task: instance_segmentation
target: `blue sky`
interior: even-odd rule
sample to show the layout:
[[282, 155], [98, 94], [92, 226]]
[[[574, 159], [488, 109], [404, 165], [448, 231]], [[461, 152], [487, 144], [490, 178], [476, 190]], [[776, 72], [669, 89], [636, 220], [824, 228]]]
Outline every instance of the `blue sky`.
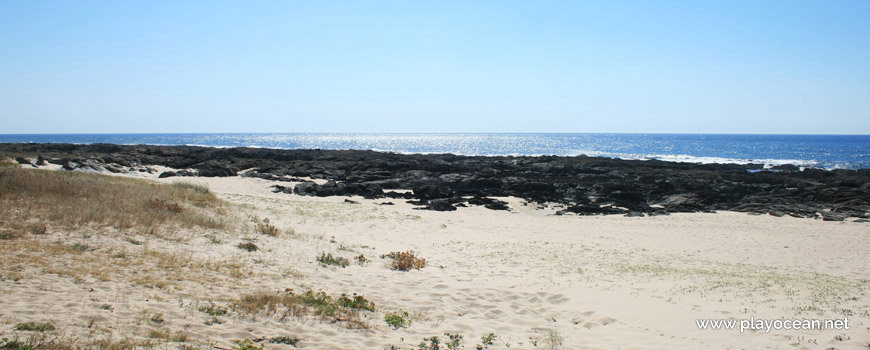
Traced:
[[687, 133], [870, 133], [870, 1], [447, 1], [0, 1], [0, 133], [245, 132], [664, 132]]

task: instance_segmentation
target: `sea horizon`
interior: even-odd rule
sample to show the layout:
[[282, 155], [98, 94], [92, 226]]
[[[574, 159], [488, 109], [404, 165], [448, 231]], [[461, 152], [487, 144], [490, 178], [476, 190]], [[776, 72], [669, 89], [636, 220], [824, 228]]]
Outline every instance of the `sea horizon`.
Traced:
[[95, 133], [81, 134], [0, 134], [0, 142], [19, 143], [63, 143], [82, 144], [105, 143], [125, 145], [144, 144], [148, 145], [222, 147], [240, 147], [289, 149], [367, 150], [408, 154], [422, 154], [445, 153], [467, 156], [576, 156], [583, 155], [624, 159], [655, 160], [707, 164], [712, 163], [763, 164], [767, 167], [790, 164], [801, 167], [815, 167], [829, 169], [855, 169], [870, 168], [870, 135], [824, 134], [733, 134], [685, 133], [511, 133], [435, 132], [395, 133], [335, 133]]

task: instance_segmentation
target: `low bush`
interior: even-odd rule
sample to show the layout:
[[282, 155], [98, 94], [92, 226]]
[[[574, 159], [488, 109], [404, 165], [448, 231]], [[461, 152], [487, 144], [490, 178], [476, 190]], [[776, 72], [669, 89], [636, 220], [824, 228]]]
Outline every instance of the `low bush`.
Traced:
[[55, 326], [50, 323], [39, 323], [30, 322], [26, 323], [19, 323], [14, 326], [14, 330], [23, 331], [35, 331], [40, 332], [51, 331], [55, 330]]
[[205, 313], [212, 316], [223, 316], [227, 313], [227, 309], [223, 307], [216, 305], [212, 304], [208, 304], [210, 305], [203, 305], [198, 308], [198, 311]]
[[343, 268], [348, 266], [349, 262], [346, 258], [338, 256], [334, 256], [330, 253], [323, 252], [322, 255], [317, 258], [317, 260], [321, 265], [326, 266], [330, 265], [339, 266]]
[[387, 312], [384, 317], [385, 322], [389, 325], [394, 329], [405, 328], [409, 327], [413, 323], [409, 318], [409, 313], [404, 311], [400, 310], [396, 312]]
[[262, 350], [266, 347], [261, 344], [257, 344], [253, 341], [249, 339], [243, 340], [235, 340], [232, 342], [236, 345], [233, 345], [232, 350]]
[[273, 337], [269, 339], [270, 344], [271, 343], [289, 345], [296, 347], [299, 342], [303, 340], [302, 339], [297, 337], [283, 336], [279, 336], [277, 337]]
[[355, 294], [351, 297], [343, 294], [335, 299], [324, 291], [316, 291], [310, 290], [298, 295], [292, 291], [281, 293], [260, 293], [244, 295], [230, 306], [243, 315], [263, 312], [276, 313], [285, 316], [317, 315], [332, 321], [341, 321], [360, 327], [364, 325], [359, 316], [359, 311], [375, 311], [375, 304], [363, 297]]
[[271, 224], [268, 218], [261, 220], [255, 218], [254, 221], [256, 225], [256, 232], [272, 237], [276, 237], [280, 234], [280, 230], [275, 226]]
[[340, 298], [338, 299], [337, 304], [342, 307], [353, 309], [360, 309], [370, 311], [375, 311], [375, 304], [362, 296], [358, 295], [354, 293], [351, 299], [346, 294], [342, 294]]
[[409, 271], [412, 269], [420, 269], [426, 266], [427, 264], [426, 260], [416, 256], [414, 251], [407, 251], [405, 252], [392, 252], [386, 255], [382, 256], [383, 257], [392, 259], [391, 267], [393, 270], [404, 271]]
[[247, 242], [243, 243], [238, 243], [237, 248], [244, 250], [248, 252], [253, 252], [258, 250], [259, 248], [255, 243], [251, 242]]

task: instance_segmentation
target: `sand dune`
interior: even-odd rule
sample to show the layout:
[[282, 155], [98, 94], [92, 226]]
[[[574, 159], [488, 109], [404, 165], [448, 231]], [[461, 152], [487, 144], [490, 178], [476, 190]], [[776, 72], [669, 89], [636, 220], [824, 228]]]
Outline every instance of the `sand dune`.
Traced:
[[[870, 341], [870, 231], [867, 224], [727, 213], [645, 217], [552, 215], [555, 210], [542, 210], [510, 198], [511, 212], [471, 207], [452, 212], [419, 211], [400, 201], [376, 200], [309, 197], [271, 193], [268, 180], [234, 177], [153, 179], [159, 182], [185, 181], [206, 185], [222, 198], [241, 206], [240, 213], [265, 218], [285, 232], [277, 237], [240, 232], [204, 233], [193, 229], [176, 231], [159, 236], [128, 236], [91, 229], [51, 232], [40, 241], [82, 242], [99, 249], [84, 252], [85, 257], [110, 254], [141, 258], [142, 265], [106, 264], [108, 278], [85, 272], [79, 279], [48, 272], [40, 266], [24, 266], [17, 280], [7, 277], [0, 281], [0, 337], [23, 339], [33, 333], [12, 330], [20, 322], [51, 322], [65, 336], [81, 339], [132, 338], [153, 342], [149, 345], [172, 348], [232, 348], [234, 339], [261, 340], [267, 349], [288, 349], [294, 346], [267, 342], [278, 336], [299, 337], [297, 347], [316, 349], [355, 349], [414, 348], [426, 337], [461, 334], [466, 349], [472, 349], [489, 333], [498, 335], [489, 349], [745, 349], [866, 349]], [[376, 312], [362, 311], [358, 323], [339, 322], [314, 315], [288, 316], [275, 311], [244, 315], [231, 307], [243, 295], [253, 293], [277, 294], [286, 291], [322, 290], [334, 296], [356, 293], [375, 303]], [[850, 330], [778, 330], [766, 331], [698, 330], [696, 319], [750, 319], [849, 319]], [[161, 286], [130, 282], [167, 257], [188, 262], [184, 270], [173, 269]], [[404, 272], [391, 270], [384, 253], [412, 250], [429, 262], [426, 268]], [[385, 312], [407, 311], [411, 327], [394, 329], [384, 322]], [[347, 258], [352, 262], [346, 267], [322, 266], [315, 259], [324, 252]], [[215, 317], [199, 310], [208, 304], [227, 308], [227, 314]], [[250, 253], [235, 247], [249, 238], [261, 249]], [[361, 254], [372, 261], [360, 266], [353, 258]], [[185, 341], [168, 341], [174, 336]]]

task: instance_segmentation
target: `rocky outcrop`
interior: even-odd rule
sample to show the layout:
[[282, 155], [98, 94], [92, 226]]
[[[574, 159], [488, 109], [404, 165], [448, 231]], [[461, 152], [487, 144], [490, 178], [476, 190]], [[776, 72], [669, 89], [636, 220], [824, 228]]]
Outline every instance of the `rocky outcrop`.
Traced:
[[[870, 169], [831, 171], [784, 166], [764, 170], [761, 165], [712, 164], [704, 165], [658, 161], [623, 160], [582, 156], [572, 157], [470, 157], [447, 154], [407, 155], [369, 151], [285, 150], [254, 148], [216, 148], [185, 146], [32, 144], [0, 144], [0, 151], [63, 165], [64, 169], [84, 171], [152, 171], [142, 164], [165, 166], [176, 169], [191, 169], [185, 175], [195, 173], [201, 176], [236, 176], [243, 169], [250, 169], [242, 175], [284, 182], [301, 182], [294, 187], [275, 187], [281, 192], [315, 196], [361, 196], [367, 198], [387, 198], [413, 200], [427, 209], [446, 211], [455, 210], [457, 206], [480, 205], [497, 210], [509, 209], [507, 204], [491, 197], [514, 196], [538, 203], [558, 203], [564, 207], [560, 214], [641, 216], [685, 212], [706, 212], [728, 210], [779, 216], [814, 217], [826, 220], [841, 220], [854, 217], [870, 219]], [[327, 179], [322, 185], [302, 179]], [[411, 189], [409, 193], [394, 192], [388, 189]], [[160, 176], [172, 176], [170, 171]]]

